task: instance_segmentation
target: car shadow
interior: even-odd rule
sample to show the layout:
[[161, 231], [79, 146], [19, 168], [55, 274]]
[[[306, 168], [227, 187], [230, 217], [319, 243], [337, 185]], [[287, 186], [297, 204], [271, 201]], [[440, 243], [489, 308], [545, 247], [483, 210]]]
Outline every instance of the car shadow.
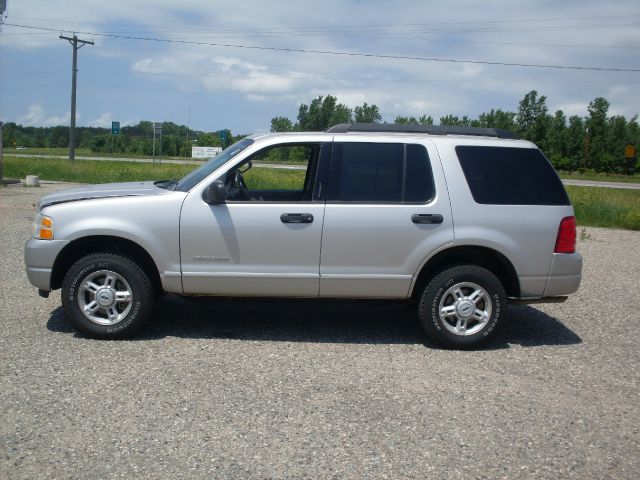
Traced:
[[[421, 344], [434, 349], [440, 348], [423, 334], [416, 318], [416, 310], [402, 302], [380, 301], [268, 299], [226, 298], [205, 297], [192, 299], [175, 296], [168, 296], [159, 300], [149, 325], [138, 335], [129, 341], [157, 340], [168, 337], [191, 338], [218, 338], [253, 341], [374, 344]], [[527, 347], [550, 345], [571, 345], [581, 343], [580, 337], [556, 319], [534, 308], [524, 305], [511, 305], [508, 320], [491, 344], [483, 348], [494, 349], [508, 348], [515, 344]], [[46, 327], [53, 332], [70, 334], [85, 338], [66, 322], [63, 309], [59, 307], [52, 312]]]

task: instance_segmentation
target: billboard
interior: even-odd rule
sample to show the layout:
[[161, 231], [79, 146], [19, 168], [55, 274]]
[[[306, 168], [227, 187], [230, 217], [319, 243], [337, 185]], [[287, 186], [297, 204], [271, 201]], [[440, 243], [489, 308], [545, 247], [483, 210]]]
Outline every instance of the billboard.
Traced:
[[199, 158], [204, 159], [211, 158], [215, 156], [222, 151], [222, 147], [192, 146], [192, 158]]

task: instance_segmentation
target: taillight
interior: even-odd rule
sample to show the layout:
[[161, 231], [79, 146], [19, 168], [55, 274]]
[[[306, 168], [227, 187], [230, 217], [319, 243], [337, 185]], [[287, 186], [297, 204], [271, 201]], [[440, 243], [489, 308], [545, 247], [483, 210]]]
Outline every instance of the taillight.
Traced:
[[565, 217], [561, 220], [555, 246], [554, 253], [565, 253], [570, 254], [575, 252], [576, 240], [576, 223], [574, 215], [569, 217]]

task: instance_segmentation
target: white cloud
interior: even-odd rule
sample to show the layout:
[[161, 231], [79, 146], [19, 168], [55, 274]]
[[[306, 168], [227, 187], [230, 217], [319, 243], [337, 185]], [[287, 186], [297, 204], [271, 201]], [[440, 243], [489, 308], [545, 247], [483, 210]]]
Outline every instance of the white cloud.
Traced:
[[[46, 127], [62, 125], [69, 125], [70, 121], [70, 115], [68, 112], [64, 115], [58, 116], [55, 115], [51, 116], [46, 115], [43, 107], [40, 103], [36, 103], [29, 106], [28, 110], [26, 114], [18, 118], [18, 123], [31, 126], [42, 126]], [[78, 119], [80, 115], [76, 115], [76, 119]]]
[[104, 128], [111, 127], [111, 123], [113, 119], [111, 112], [105, 112], [96, 119], [92, 121], [89, 122], [89, 126], [94, 127], [100, 127]]

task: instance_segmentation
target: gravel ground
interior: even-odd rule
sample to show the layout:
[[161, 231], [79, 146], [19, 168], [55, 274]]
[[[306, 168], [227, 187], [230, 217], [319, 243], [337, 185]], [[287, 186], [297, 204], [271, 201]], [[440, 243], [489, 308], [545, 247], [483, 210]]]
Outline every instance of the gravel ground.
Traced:
[[45, 301], [28, 283], [23, 267], [22, 248], [32, 229], [35, 200], [61, 185], [47, 185], [35, 190], [14, 185], [0, 190], [0, 314], [3, 327], [0, 333], [0, 478], [480, 478], [637, 478], [640, 466], [639, 352], [633, 331], [639, 318], [640, 233], [588, 228], [578, 244], [586, 260], [582, 289], [562, 305], [512, 306], [510, 318], [491, 349], [465, 352], [440, 350], [421, 336], [412, 311], [403, 305], [375, 302], [258, 301], [214, 299], [196, 302], [171, 297], [161, 302], [150, 329], [134, 341], [106, 342], [89, 340], [75, 333], [64, 321], [58, 291]]

